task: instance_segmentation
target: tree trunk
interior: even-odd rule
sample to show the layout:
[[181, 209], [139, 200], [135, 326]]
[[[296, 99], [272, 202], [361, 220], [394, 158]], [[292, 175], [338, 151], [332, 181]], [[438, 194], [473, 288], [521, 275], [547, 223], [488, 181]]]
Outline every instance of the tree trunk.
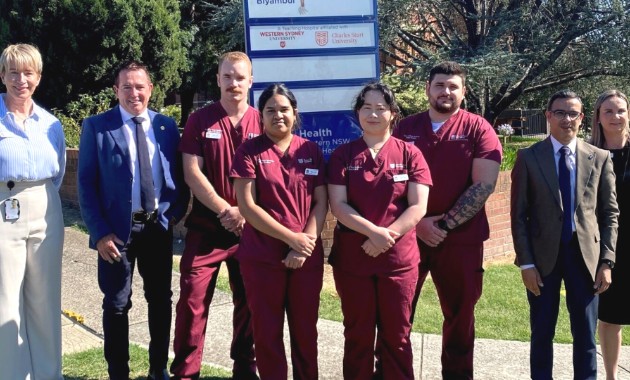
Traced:
[[195, 94], [195, 90], [191, 88], [182, 88], [180, 93], [181, 103], [181, 119], [179, 127], [183, 129], [186, 124], [187, 120], [193, 108], [193, 102]]

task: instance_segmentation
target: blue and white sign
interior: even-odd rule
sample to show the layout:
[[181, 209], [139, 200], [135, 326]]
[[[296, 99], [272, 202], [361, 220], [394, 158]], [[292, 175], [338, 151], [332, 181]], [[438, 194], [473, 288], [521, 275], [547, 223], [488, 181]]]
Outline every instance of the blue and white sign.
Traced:
[[308, 25], [267, 26], [252, 26], [249, 30], [249, 37], [252, 51], [273, 50], [322, 49], [357, 48], [372, 48], [376, 43], [376, 32], [373, 25], [368, 23], [348, 23], [346, 24]]
[[303, 127], [295, 133], [319, 144], [327, 160], [335, 148], [360, 136], [361, 130], [351, 109], [354, 99], [364, 84], [379, 79], [379, 63], [377, 9], [376, 0], [245, 0], [245, 18], [247, 53], [253, 62], [254, 84], [250, 93], [251, 102], [255, 105], [263, 89], [273, 83], [285, 83], [297, 97]]
[[280, 18], [333, 17], [335, 18], [353, 16], [363, 17], [376, 15], [376, 1], [368, 0], [246, 0], [246, 19], [261, 18]]

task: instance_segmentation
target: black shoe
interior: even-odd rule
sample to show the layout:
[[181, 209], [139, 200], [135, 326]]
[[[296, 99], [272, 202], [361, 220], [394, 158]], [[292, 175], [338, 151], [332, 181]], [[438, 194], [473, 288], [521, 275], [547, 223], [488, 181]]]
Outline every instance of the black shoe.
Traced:
[[232, 379], [235, 380], [260, 380], [256, 373], [256, 372], [237, 370], [233, 371], [233, 375]]
[[147, 375], [147, 380], [170, 380], [170, 376], [167, 370], [165, 369], [161, 369], [163, 370], [151, 371], [150, 371], [148, 377]]

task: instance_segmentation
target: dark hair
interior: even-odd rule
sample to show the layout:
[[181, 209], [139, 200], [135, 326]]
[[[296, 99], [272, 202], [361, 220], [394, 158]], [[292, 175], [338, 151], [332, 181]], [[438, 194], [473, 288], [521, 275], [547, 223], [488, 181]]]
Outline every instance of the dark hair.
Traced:
[[[301, 120], [299, 114], [297, 110], [297, 101], [292, 91], [288, 89], [284, 83], [275, 83], [265, 88], [259, 97], [258, 104], [258, 110], [262, 115], [265, 107], [265, 106], [269, 99], [275, 95], [280, 95], [285, 97], [289, 100], [290, 104], [293, 109], [296, 118], [292, 130], [300, 129], [301, 124]], [[261, 120], [262, 123], [262, 117]]]
[[370, 91], [375, 91], [380, 92], [383, 96], [387, 105], [388, 105], [393, 116], [392, 122], [390, 128], [394, 128], [401, 116], [401, 112], [393, 91], [385, 84], [378, 82], [370, 82], [364, 86], [355, 98], [353, 106], [353, 110], [357, 119], [360, 110], [365, 103], [365, 96]]
[[461, 65], [456, 62], [452, 61], [445, 61], [435, 66], [430, 70], [429, 77], [429, 85], [433, 81], [434, 77], [439, 74], [452, 75], [460, 76], [462, 79], [462, 83], [465, 87], [466, 71]]
[[152, 82], [150, 73], [146, 65], [138, 61], [134, 60], [125, 61], [119, 65], [115, 72], [114, 83], [117, 87], [118, 85], [119, 76], [122, 71], [131, 70], [141, 70], [145, 71], [150, 83]]
[[551, 108], [555, 100], [560, 99], [577, 99], [582, 107], [583, 107], [583, 103], [580, 97], [575, 92], [568, 89], [563, 89], [553, 94], [548, 101], [546, 110], [551, 112]]

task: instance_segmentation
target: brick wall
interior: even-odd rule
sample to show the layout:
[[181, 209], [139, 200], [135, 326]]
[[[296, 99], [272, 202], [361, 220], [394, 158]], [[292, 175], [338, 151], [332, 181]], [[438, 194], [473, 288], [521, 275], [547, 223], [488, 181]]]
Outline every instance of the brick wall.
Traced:
[[63, 202], [70, 204], [78, 208], [79, 206], [78, 202], [77, 181], [78, 159], [78, 149], [72, 148], [68, 148], [66, 151], [66, 171], [60, 191], [60, 196]]
[[[511, 236], [509, 212], [510, 190], [510, 172], [500, 172], [495, 191], [486, 204], [486, 209], [490, 224], [490, 239], [485, 242], [485, 261], [498, 262], [505, 262], [513, 260], [514, 254]], [[66, 174], [60, 192], [63, 201], [78, 207], [76, 176], [78, 157], [78, 149], [67, 149]], [[322, 235], [323, 243], [326, 254], [330, 251], [332, 244], [333, 230], [336, 222], [334, 217], [328, 213]], [[184, 238], [186, 231], [181, 221], [174, 229], [176, 238]]]
[[509, 171], [501, 171], [499, 175], [495, 191], [488, 200], [486, 204], [486, 211], [488, 216], [490, 227], [490, 239], [485, 242], [484, 247], [484, 260], [495, 262], [513, 261], [515, 255], [511, 236], [510, 217], [510, 194], [511, 180]]

